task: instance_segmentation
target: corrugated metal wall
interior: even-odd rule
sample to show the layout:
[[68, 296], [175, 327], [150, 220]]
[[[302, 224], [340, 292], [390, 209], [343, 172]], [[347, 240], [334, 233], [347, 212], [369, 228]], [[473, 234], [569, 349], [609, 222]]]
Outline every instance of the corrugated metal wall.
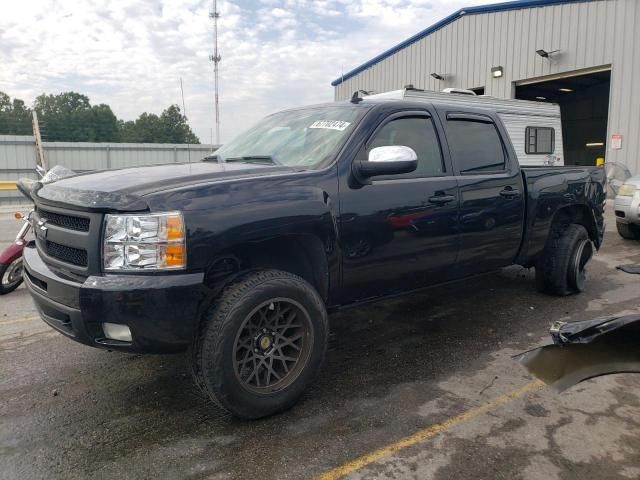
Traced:
[[[607, 149], [607, 159], [624, 163], [635, 174], [640, 174], [640, 96], [637, 89], [640, 84], [640, 26], [640, 0], [586, 0], [582, 2], [464, 16], [336, 86], [335, 99], [340, 100], [349, 98], [353, 92], [360, 89], [381, 92], [400, 88], [409, 83], [419, 88], [438, 90], [449, 87], [471, 88], [484, 86], [488, 95], [512, 99], [515, 83], [583, 69], [611, 66], [611, 93], [609, 110], [608, 141], [614, 133], [623, 134], [623, 149], [617, 150]], [[535, 53], [536, 49], [561, 50], [550, 60], [544, 59]], [[493, 80], [490, 70], [495, 66], [504, 66], [504, 77]], [[445, 81], [439, 81], [429, 77], [432, 72], [446, 75]]]
[[[43, 142], [44, 152], [49, 166], [62, 165], [75, 171], [101, 170], [143, 165], [175, 163], [200, 160], [215, 148], [211, 145], [158, 144], [48, 142]], [[34, 136], [16, 136], [0, 135], [0, 180], [16, 180], [21, 177], [36, 178], [34, 171], [36, 161]], [[0, 191], [0, 205], [24, 203], [21, 195], [15, 191]]]

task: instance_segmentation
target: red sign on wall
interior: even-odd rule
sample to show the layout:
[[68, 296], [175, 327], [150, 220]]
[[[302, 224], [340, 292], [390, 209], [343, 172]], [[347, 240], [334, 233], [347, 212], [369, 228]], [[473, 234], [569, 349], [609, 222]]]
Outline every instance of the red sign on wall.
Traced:
[[620, 134], [612, 134], [611, 139], [611, 149], [621, 149], [622, 147], [622, 135]]

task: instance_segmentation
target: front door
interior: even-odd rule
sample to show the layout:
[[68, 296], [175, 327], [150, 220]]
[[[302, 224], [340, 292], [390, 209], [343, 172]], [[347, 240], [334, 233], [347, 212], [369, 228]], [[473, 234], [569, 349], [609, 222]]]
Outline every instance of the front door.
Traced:
[[440, 141], [442, 130], [427, 107], [423, 110], [399, 112], [386, 116], [355, 157], [366, 161], [369, 151], [377, 146], [400, 145], [411, 147], [418, 155], [418, 166], [415, 171], [407, 174], [373, 177], [369, 185], [353, 185], [346, 181], [341, 183], [340, 199], [340, 243], [343, 261], [343, 290], [346, 296], [345, 302], [385, 295], [440, 282], [447, 278], [449, 271], [456, 261], [458, 200], [457, 184], [449, 163], [443, 156]]

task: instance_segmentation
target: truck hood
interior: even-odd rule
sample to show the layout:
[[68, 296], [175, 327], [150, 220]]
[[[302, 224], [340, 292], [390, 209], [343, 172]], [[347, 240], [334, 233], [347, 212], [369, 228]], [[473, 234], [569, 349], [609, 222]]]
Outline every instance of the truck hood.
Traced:
[[132, 211], [148, 210], [148, 206], [143, 197], [153, 193], [174, 188], [217, 181], [238, 179], [255, 176], [268, 176], [294, 171], [290, 167], [241, 163], [220, 163], [199, 162], [188, 164], [174, 164], [138, 167], [81, 174], [71, 177], [62, 179], [50, 184], [37, 186], [35, 190], [36, 198], [46, 204], [65, 205], [92, 211], [123, 210]]

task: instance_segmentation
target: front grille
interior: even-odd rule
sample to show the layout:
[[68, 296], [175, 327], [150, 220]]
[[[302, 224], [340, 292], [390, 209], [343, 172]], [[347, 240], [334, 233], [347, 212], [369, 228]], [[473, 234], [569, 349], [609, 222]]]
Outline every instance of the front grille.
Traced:
[[44, 262], [62, 278], [71, 278], [77, 281], [78, 277], [85, 278], [92, 274], [98, 274], [101, 270], [101, 259], [100, 255], [101, 233], [103, 214], [63, 208], [58, 206], [43, 205], [37, 204], [34, 212], [33, 219], [36, 246]]
[[60, 244], [48, 240], [46, 243], [47, 254], [52, 257], [64, 262], [83, 267], [88, 265], [87, 250], [75, 248]]
[[56, 213], [40, 209], [38, 209], [38, 216], [42, 219], [46, 219], [48, 223], [68, 229], [78, 231], [88, 232], [90, 227], [90, 219], [88, 218]]

